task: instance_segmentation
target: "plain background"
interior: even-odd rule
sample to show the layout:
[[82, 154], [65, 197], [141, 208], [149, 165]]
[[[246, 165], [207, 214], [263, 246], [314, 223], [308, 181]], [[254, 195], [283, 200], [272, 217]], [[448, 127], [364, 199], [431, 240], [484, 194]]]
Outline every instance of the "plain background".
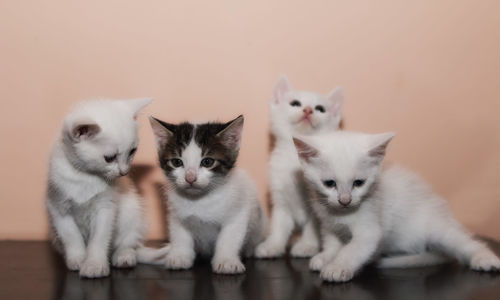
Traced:
[[[139, 165], [157, 165], [152, 132], [146, 118], [149, 114], [171, 122], [186, 120], [230, 120], [243, 112], [246, 119], [240, 163], [257, 180], [264, 202], [267, 188], [268, 132], [268, 102], [279, 74], [287, 74], [294, 88], [326, 93], [338, 85], [346, 87], [345, 129], [371, 132], [396, 131], [397, 135], [390, 146], [388, 158], [416, 171], [432, 184], [437, 192], [447, 198], [453, 211], [468, 228], [480, 234], [500, 239], [500, 124], [498, 117], [500, 110], [500, 1], [461, 1], [453, 0], [431, 1], [65, 1], [4, 1], [0, 2], [0, 95], [2, 111], [0, 119], [0, 239], [46, 239], [48, 228], [43, 204], [48, 150], [65, 113], [76, 101], [98, 97], [125, 98], [151, 96], [156, 100], [139, 119], [141, 142], [136, 160]], [[164, 238], [162, 206], [156, 188], [163, 180], [162, 173], [155, 169], [141, 182], [150, 226], [148, 238]]]

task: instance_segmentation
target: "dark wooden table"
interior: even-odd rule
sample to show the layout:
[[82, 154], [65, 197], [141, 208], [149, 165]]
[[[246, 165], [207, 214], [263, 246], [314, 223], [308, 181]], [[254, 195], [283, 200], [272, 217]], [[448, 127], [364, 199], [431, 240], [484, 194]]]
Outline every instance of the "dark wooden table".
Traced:
[[[500, 274], [478, 273], [456, 264], [451, 264], [435, 267], [401, 270], [379, 270], [368, 267], [351, 282], [342, 284], [325, 284], [320, 281], [317, 274], [309, 271], [307, 259], [245, 260], [247, 271], [245, 275], [229, 276], [211, 274], [209, 262], [198, 261], [192, 270], [184, 271], [168, 271], [159, 266], [151, 266], [141, 265], [133, 269], [125, 270], [113, 269], [110, 277], [102, 279], [80, 279], [77, 272], [67, 271], [61, 258], [54, 253], [47, 242], [0, 242], [0, 299], [94, 299], [225, 299], [229, 300], [250, 299], [287, 299], [441, 299], [500, 299]], [[497, 253], [500, 253], [500, 243], [490, 243]]]

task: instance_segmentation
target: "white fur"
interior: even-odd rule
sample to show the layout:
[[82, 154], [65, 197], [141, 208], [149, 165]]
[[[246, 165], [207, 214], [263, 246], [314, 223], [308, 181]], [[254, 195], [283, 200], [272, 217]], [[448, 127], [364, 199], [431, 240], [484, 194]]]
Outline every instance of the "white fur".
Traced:
[[[487, 271], [500, 269], [500, 260], [484, 245], [472, 237], [453, 216], [448, 207], [446, 201], [437, 195], [416, 175], [400, 167], [393, 167], [384, 172], [380, 172], [386, 146], [394, 135], [390, 134], [373, 135], [347, 132], [338, 132], [322, 136], [300, 138], [296, 143], [306, 179], [312, 191], [311, 201], [314, 211], [320, 222], [324, 250], [310, 260], [310, 269], [321, 272], [320, 277], [326, 281], [349, 281], [361, 267], [383, 255], [390, 256], [379, 261], [380, 267], [412, 267], [440, 263], [446, 259], [442, 256], [455, 258], [476, 270]], [[335, 180], [337, 187], [330, 188], [324, 185], [326, 180]], [[353, 181], [358, 179], [366, 180], [364, 184], [357, 187], [353, 186]], [[349, 205], [341, 205], [341, 199], [350, 201]]]
[[242, 169], [235, 169], [227, 176], [227, 181], [200, 198], [195, 200], [180, 194], [173, 187], [168, 193], [168, 197], [170, 213], [169, 218], [170, 242], [171, 248], [166, 257], [166, 267], [170, 269], [186, 269], [191, 267], [197, 254], [205, 256], [213, 256], [212, 265], [214, 272], [231, 274], [244, 272], [245, 268], [240, 259], [240, 254], [251, 256], [255, 247], [263, 238], [264, 226], [264, 218], [259, 204], [256, 187], [252, 181]]
[[[319, 251], [319, 240], [316, 226], [310, 216], [310, 208], [305, 200], [306, 194], [299, 162], [292, 140], [292, 136], [299, 134], [311, 135], [338, 129], [341, 117], [343, 101], [343, 92], [342, 88], [335, 89], [327, 96], [305, 91], [292, 91], [286, 77], [282, 76], [276, 85], [270, 105], [271, 117], [271, 130], [275, 138], [275, 147], [271, 155], [269, 167], [270, 177], [270, 190], [273, 207], [268, 237], [256, 250], [256, 256], [260, 258], [278, 257], [284, 254], [289, 239], [293, 231], [297, 229], [302, 232], [301, 239], [291, 248], [291, 254], [296, 257], [310, 257]], [[304, 115], [303, 110], [307, 107], [311, 108], [313, 112], [310, 117], [310, 122], [300, 120]], [[290, 105], [292, 100], [297, 100], [301, 103], [300, 107]], [[326, 111], [322, 112], [315, 109], [320, 104]]]
[[[137, 260], [136, 249], [143, 249], [142, 242], [146, 229], [139, 197], [127, 177], [120, 177], [129, 171], [133, 156], [130, 151], [138, 146], [136, 116], [143, 107], [150, 103], [150, 98], [124, 101], [111, 101], [107, 100], [82, 102], [65, 118], [62, 131], [52, 150], [49, 163], [48, 187], [46, 204], [54, 231], [55, 242], [65, 256], [67, 267], [71, 270], [79, 270], [81, 276], [93, 278], [109, 275], [108, 249], [112, 250], [112, 264], [117, 267], [127, 267], [134, 266]], [[106, 162], [103, 156], [116, 155], [112, 162]], [[86, 129], [79, 130], [83, 125]], [[140, 256], [141, 261], [147, 261]]]

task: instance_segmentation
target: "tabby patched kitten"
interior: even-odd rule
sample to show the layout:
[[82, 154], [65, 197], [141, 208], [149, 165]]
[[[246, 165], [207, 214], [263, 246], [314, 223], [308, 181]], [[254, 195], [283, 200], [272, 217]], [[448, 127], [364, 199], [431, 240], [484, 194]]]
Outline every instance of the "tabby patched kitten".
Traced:
[[381, 165], [386, 152], [386, 147], [395, 134], [366, 134], [350, 132], [336, 132], [323, 136], [296, 138], [294, 141], [301, 160], [303, 171], [312, 193], [311, 201], [313, 209], [320, 222], [323, 245], [323, 251], [311, 259], [310, 268], [315, 271], [321, 271], [320, 276], [323, 280], [339, 282], [348, 281], [368, 262], [375, 260], [379, 267], [401, 268], [430, 265], [445, 262], [450, 256], [479, 271], [491, 271], [500, 269], [500, 261], [495, 254], [482, 243], [474, 239], [453, 216], [447, 205], [446, 201], [434, 193], [429, 186], [413, 173], [397, 166], [381, 172]]
[[214, 272], [227, 274], [242, 273], [246, 269], [239, 257], [252, 255], [254, 247], [262, 240], [265, 220], [258, 198], [255, 184], [242, 169], [235, 168], [239, 150], [243, 125], [243, 115], [227, 123], [212, 123], [198, 124], [184, 123], [177, 125], [167, 123], [151, 117], [150, 121], [155, 135], [160, 164], [168, 180], [168, 195], [170, 243], [170, 249], [165, 258], [165, 264], [168, 269], [187, 269], [192, 267], [197, 254], [212, 257], [212, 267]]
[[296, 230], [303, 232], [300, 238], [291, 249], [291, 255], [297, 257], [308, 257], [317, 253], [319, 249], [319, 239], [316, 225], [310, 215], [310, 209], [305, 198], [307, 197], [297, 154], [292, 141], [292, 135], [314, 135], [319, 133], [337, 130], [341, 119], [344, 98], [342, 88], [335, 89], [326, 96], [311, 92], [292, 90], [286, 77], [282, 76], [276, 85], [270, 105], [271, 115], [271, 131], [275, 138], [275, 147], [271, 155], [269, 167], [270, 177], [270, 190], [273, 207], [268, 237], [256, 250], [256, 256], [262, 258], [269, 258], [283, 255], [292, 232]]
[[105, 100], [81, 102], [65, 118], [61, 132], [54, 145], [50, 156], [46, 204], [54, 231], [54, 241], [57, 249], [63, 252], [68, 269], [78, 271], [82, 277], [101, 277], [109, 275], [108, 252], [112, 253], [111, 261], [114, 267], [133, 267], [137, 262], [152, 263], [167, 252], [168, 247], [156, 250], [144, 247], [142, 243], [146, 228], [139, 196], [127, 177], [123, 177], [129, 172], [132, 161], [138, 146], [138, 125], [136, 119], [140, 110], [150, 103], [152, 99], [139, 99], [135, 100]]

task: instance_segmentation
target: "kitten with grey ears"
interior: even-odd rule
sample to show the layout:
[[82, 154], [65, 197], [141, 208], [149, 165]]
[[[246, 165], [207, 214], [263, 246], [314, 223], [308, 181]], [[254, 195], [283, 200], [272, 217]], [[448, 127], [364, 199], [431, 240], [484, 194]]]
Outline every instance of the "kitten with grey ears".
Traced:
[[227, 123], [210, 123], [200, 124], [182, 123], [178, 125], [170, 124], [151, 117], [150, 120], [156, 139], [160, 165], [168, 179], [168, 199], [169, 215], [170, 249], [165, 257], [165, 266], [169, 269], [187, 269], [191, 268], [197, 255], [212, 257], [212, 268], [215, 273], [230, 274], [243, 273], [245, 269], [240, 257], [252, 255], [255, 247], [262, 239], [265, 221], [255, 184], [243, 170], [235, 167], [239, 151], [243, 124], [243, 115]]
[[78, 271], [82, 277], [95, 278], [109, 275], [108, 252], [112, 253], [112, 265], [116, 267], [133, 267], [137, 262], [153, 263], [168, 251], [168, 246], [160, 249], [145, 248], [142, 243], [146, 228], [140, 200], [130, 180], [126, 177], [138, 146], [138, 126], [136, 119], [140, 110], [150, 103], [152, 99], [137, 99], [135, 100], [105, 100], [81, 102], [65, 117], [61, 132], [54, 145], [50, 156], [46, 204], [53, 229], [55, 247], [64, 254], [67, 267], [71, 270]]
[[376, 262], [379, 267], [399, 268], [425, 266], [444, 262], [453, 257], [477, 271], [500, 271], [500, 260], [487, 246], [473, 238], [469, 232], [454, 218], [445, 200], [434, 193], [426, 183], [413, 173], [395, 165], [382, 173], [381, 167], [387, 146], [393, 137], [393, 133], [375, 134], [368, 134], [349, 132], [335, 132], [321, 136], [295, 138], [294, 142], [301, 161], [303, 171], [311, 192], [310, 200], [314, 211], [321, 224], [322, 251], [311, 259], [310, 264], [311, 271], [321, 271], [320, 276], [325, 281], [341, 282], [350, 280], [363, 266], [372, 261]]

